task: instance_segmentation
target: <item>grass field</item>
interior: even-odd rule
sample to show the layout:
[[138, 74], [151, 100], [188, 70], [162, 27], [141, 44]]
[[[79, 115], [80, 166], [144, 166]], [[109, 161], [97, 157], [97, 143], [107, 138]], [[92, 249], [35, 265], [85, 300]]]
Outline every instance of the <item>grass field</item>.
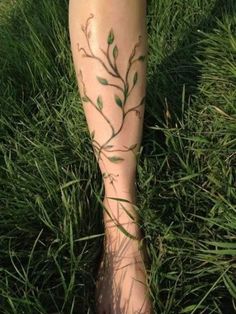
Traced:
[[[147, 17], [149, 41], [148, 82], [144, 132], [141, 153], [138, 168], [138, 207], [146, 237], [148, 252], [152, 261], [150, 268], [150, 287], [155, 309], [158, 314], [236, 313], [236, 2], [232, 0], [149, 0]], [[68, 0], [16, 0], [1, 0], [0, 7], [0, 243], [0, 314], [31, 314], [44, 313], [51, 314], [94, 313], [94, 275], [97, 269], [97, 258], [102, 247], [103, 227], [99, 202], [103, 192], [101, 177], [94, 157], [78, 92], [69, 44], [68, 25]]]

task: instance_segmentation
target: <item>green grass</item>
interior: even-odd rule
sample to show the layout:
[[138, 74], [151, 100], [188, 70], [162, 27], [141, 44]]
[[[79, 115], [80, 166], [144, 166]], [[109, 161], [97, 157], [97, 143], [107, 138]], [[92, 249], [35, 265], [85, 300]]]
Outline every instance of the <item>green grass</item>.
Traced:
[[[236, 94], [236, 3], [232, 0], [219, 1], [190, 0], [150, 0], [148, 6], [149, 56], [146, 112], [142, 147], [138, 169], [138, 207], [141, 217], [149, 254], [152, 261], [150, 268], [150, 287], [156, 312], [161, 314], [192, 313], [216, 313], [231, 314], [236, 312]], [[102, 195], [102, 181], [91, 147], [86, 123], [78, 93], [69, 44], [68, 23], [68, 1], [2, 0], [0, 4], [0, 238], [0, 313], [9, 314], [64, 313], [94, 313], [94, 276], [102, 243], [103, 232], [102, 215], [99, 199]]]

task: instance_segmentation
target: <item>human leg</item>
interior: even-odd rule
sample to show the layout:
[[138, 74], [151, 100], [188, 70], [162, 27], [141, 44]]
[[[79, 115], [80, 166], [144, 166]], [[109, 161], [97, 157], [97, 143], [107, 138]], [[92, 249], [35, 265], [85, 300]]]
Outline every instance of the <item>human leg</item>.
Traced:
[[147, 289], [144, 283], [146, 276], [139, 247], [139, 240], [141, 240], [141, 233], [137, 223], [138, 217], [135, 209], [136, 197], [135, 179], [136, 175], [137, 155], [139, 151], [142, 134], [145, 98], [147, 40], [145, 19], [146, 7], [146, 0], [112, 0], [108, 2], [104, 0], [70, 0], [69, 22], [72, 54], [84, 109], [94, 150], [102, 174], [105, 189], [104, 202], [104, 219], [106, 235], [106, 244], [105, 249], [109, 264], [106, 269], [112, 279], [110, 287], [113, 291], [113, 295], [108, 304], [100, 306], [101, 311], [110, 307], [112, 313], [136, 313], [139, 309], [141, 313], [149, 313], [150, 305], [148, 298], [143, 299]]

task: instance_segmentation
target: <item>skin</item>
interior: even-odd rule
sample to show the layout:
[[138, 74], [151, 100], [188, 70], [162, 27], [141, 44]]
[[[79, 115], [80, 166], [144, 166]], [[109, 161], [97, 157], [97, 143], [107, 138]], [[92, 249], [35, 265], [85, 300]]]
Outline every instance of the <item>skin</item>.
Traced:
[[139, 313], [143, 314], [152, 312], [150, 299], [148, 294], [147, 277], [144, 260], [144, 250], [140, 248], [142, 235], [137, 223], [139, 218], [135, 209], [136, 199], [136, 175], [137, 157], [139, 152], [143, 128], [146, 84], [146, 71], [147, 39], [145, 18], [146, 14], [146, 0], [110, 0], [108, 5], [106, 0], [70, 0], [69, 9], [69, 25], [72, 55], [80, 94], [94, 151], [103, 179], [105, 193], [103, 203], [103, 213], [105, 229], [104, 254], [99, 268], [96, 291], [97, 313]]

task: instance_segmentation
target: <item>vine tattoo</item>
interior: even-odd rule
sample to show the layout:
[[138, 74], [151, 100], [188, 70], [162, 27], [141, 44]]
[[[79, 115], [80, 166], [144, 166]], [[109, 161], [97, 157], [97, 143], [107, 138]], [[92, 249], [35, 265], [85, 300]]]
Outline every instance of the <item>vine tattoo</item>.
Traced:
[[[139, 79], [139, 75], [137, 70], [131, 78], [130, 72], [136, 62], [145, 62], [145, 56], [141, 55], [137, 56], [137, 49], [140, 45], [141, 40], [141, 36], [138, 37], [138, 41], [134, 46], [128, 60], [128, 64], [124, 78], [120, 73], [117, 63], [117, 59], [119, 55], [119, 49], [115, 41], [115, 35], [112, 27], [110, 30], [107, 37], [107, 45], [106, 50], [100, 48], [100, 49], [105, 58], [102, 58], [94, 53], [90, 43], [91, 32], [89, 29], [89, 23], [95, 17], [92, 13], [88, 18], [85, 24], [81, 28], [84, 34], [88, 48], [81, 47], [77, 42], [78, 51], [83, 53], [83, 57], [90, 58], [95, 60], [100, 63], [107, 73], [107, 77], [96, 76], [98, 83], [105, 86], [116, 88], [120, 95], [114, 94], [114, 104], [120, 108], [121, 119], [121, 123], [117, 130], [115, 129], [110, 120], [103, 110], [104, 104], [102, 95], [98, 95], [95, 102], [88, 94], [85, 84], [82, 71], [80, 69], [79, 74], [82, 85], [82, 94], [81, 98], [83, 102], [91, 105], [99, 112], [101, 116], [109, 126], [111, 134], [105, 142], [101, 144], [95, 139], [95, 130], [90, 134], [95, 152], [98, 161], [104, 158], [108, 159], [111, 163], [121, 163], [124, 159], [119, 154], [119, 152], [134, 152], [137, 145], [137, 142], [128, 147], [123, 144], [123, 149], [116, 149], [111, 143], [112, 140], [119, 135], [124, 125], [127, 115], [131, 113], [135, 113], [138, 119], [141, 119], [141, 114], [139, 108], [145, 104], [145, 96], [142, 97], [136, 105], [128, 109], [127, 108], [126, 104]], [[116, 84], [109, 82], [109, 77], [115, 77], [119, 82]], [[111, 182], [115, 181], [111, 174], [106, 176]]]
[[[93, 107], [99, 114], [104, 121], [108, 126], [111, 132], [103, 143], [99, 143], [95, 137], [95, 130], [92, 131], [90, 135], [97, 160], [102, 162], [105, 170], [102, 174], [104, 180], [108, 180], [117, 194], [115, 183], [120, 174], [109, 173], [106, 169], [105, 159], [114, 164], [122, 163], [124, 160], [123, 156], [127, 153], [133, 153], [135, 156], [135, 151], [139, 143], [134, 143], [130, 146], [116, 147], [112, 142], [121, 132], [124, 126], [127, 116], [131, 114], [135, 114], [136, 118], [141, 120], [141, 108], [145, 103], [145, 95], [140, 97], [136, 104], [128, 107], [127, 103], [139, 80], [139, 73], [135, 69], [134, 65], [138, 63], [143, 63], [146, 59], [145, 55], [137, 53], [138, 47], [140, 46], [142, 37], [138, 35], [138, 39], [134, 46], [128, 58], [127, 67], [122, 75], [117, 62], [119, 55], [119, 48], [116, 42], [115, 34], [112, 27], [107, 35], [106, 44], [105, 49], [100, 48], [100, 55], [94, 52], [91, 45], [91, 32], [89, 28], [90, 23], [94, 16], [93, 14], [90, 14], [85, 23], [81, 28], [85, 38], [86, 47], [82, 47], [77, 42], [78, 53], [82, 53], [82, 57], [93, 59], [101, 65], [105, 71], [104, 77], [96, 75], [97, 83], [109, 88], [112, 87], [114, 91], [113, 101], [120, 113], [121, 121], [119, 125], [115, 127], [114, 126], [104, 110], [104, 104], [103, 96], [99, 95], [94, 99], [87, 90], [81, 69], [78, 74], [81, 82], [81, 98], [84, 105], [87, 104]], [[112, 217], [108, 210], [104, 207], [109, 217], [115, 220], [118, 228], [130, 237], [136, 239], [136, 237], [128, 233], [115, 217]], [[120, 207], [134, 220], [130, 213], [120, 201], [117, 201], [117, 213]]]

